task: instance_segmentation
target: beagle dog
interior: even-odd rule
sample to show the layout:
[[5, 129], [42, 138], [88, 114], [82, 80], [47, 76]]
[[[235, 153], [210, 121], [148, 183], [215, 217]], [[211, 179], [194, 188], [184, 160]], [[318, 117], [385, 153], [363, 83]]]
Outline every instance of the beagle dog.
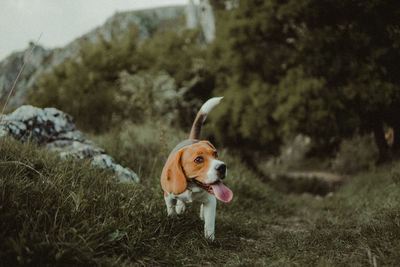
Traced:
[[227, 169], [225, 163], [219, 159], [215, 147], [208, 141], [203, 141], [199, 140], [200, 133], [202, 125], [210, 111], [221, 101], [222, 97], [216, 97], [210, 99], [203, 104], [195, 119], [188, 139], [178, 144], [171, 152], [162, 171], [161, 178], [161, 183], [164, 195], [168, 216], [172, 216], [178, 214], [182, 214], [185, 210], [185, 204], [195, 202], [200, 202], [200, 217], [204, 222], [204, 233], [207, 238], [214, 240], [214, 236], [216, 209], [216, 199], [226, 203], [230, 202], [233, 197], [232, 191], [221, 182], [227, 176]]

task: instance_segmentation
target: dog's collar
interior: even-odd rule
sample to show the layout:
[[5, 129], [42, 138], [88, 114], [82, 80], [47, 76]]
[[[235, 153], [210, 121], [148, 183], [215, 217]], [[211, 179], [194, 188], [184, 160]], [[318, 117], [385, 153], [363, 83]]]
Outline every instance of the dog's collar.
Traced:
[[196, 184], [192, 181], [194, 181], [196, 177], [191, 178], [187, 176], [185, 171], [182, 165], [181, 168], [181, 169], [185, 178], [187, 182], [193, 183]]
[[191, 186], [196, 186], [202, 188], [203, 188], [202, 183], [197, 180], [196, 181], [197, 176], [193, 177], [192, 178], [187, 176], [183, 167], [181, 167], [182, 171], [187, 182], [187, 183], [193, 185]]

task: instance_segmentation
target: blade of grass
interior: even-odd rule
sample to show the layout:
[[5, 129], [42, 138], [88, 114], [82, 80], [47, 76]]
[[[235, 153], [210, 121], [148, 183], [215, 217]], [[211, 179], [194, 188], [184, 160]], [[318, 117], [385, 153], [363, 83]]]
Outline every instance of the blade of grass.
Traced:
[[41, 33], [38, 38], [36, 42], [33, 44], [29, 53], [20, 70], [10, 90], [5, 103], [0, 114], [0, 123], [2, 122], [2, 118], [5, 110], [8, 104], [10, 98], [12, 94], [19, 79], [19, 78], [23, 71], [25, 67], [29, 62], [30, 58], [33, 53], [34, 49], [36, 48], [36, 44], [39, 42], [42, 35], [42, 33]]

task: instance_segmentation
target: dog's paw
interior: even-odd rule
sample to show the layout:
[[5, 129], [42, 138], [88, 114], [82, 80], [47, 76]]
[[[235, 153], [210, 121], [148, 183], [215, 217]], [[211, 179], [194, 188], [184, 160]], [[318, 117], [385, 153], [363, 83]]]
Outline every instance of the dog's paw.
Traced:
[[175, 215], [177, 214], [174, 208], [172, 207], [168, 208], [167, 209], [167, 213], [169, 217], [177, 216]]
[[214, 231], [211, 231], [205, 230], [205, 238], [210, 239], [208, 240], [214, 241], [215, 238]]
[[186, 208], [184, 203], [182, 201], [178, 201], [178, 202], [175, 208], [176, 209], [176, 213], [179, 214], [180, 214], [184, 213], [185, 209]]

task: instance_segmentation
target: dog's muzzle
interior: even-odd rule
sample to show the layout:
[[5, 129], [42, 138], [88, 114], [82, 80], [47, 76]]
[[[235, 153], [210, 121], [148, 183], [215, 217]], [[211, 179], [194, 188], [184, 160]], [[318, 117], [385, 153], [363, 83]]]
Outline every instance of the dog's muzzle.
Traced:
[[226, 165], [223, 163], [219, 164], [218, 164], [215, 168], [217, 172], [217, 174], [220, 179], [224, 179], [226, 175]]

